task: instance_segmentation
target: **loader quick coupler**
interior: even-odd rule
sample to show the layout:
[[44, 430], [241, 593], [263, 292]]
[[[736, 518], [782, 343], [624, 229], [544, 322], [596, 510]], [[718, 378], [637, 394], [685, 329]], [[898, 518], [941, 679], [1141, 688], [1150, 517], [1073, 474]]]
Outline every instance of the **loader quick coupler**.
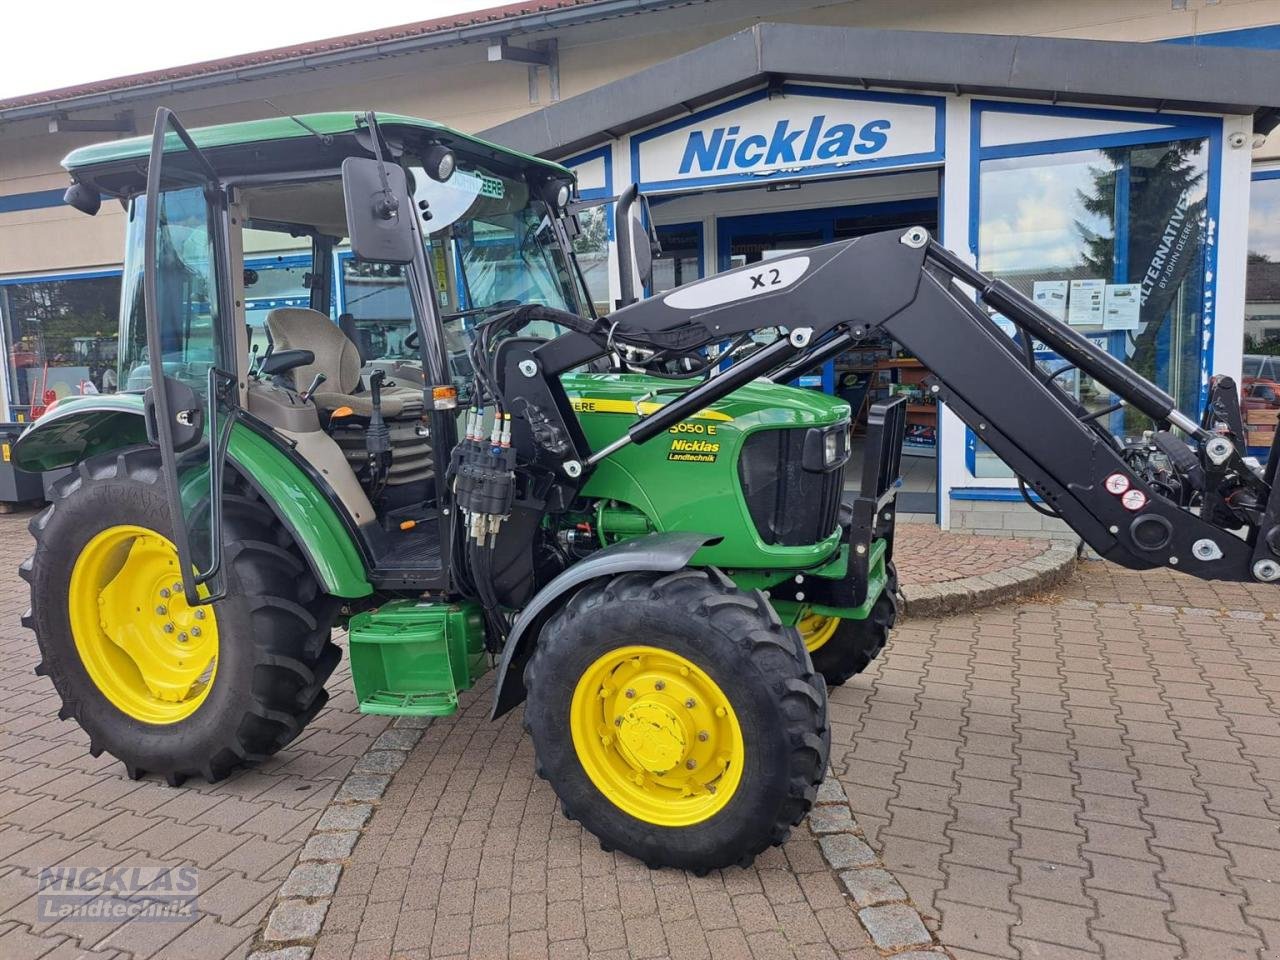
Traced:
[[495, 408], [491, 430], [486, 440], [484, 425], [485, 416], [483, 409], [473, 408], [468, 415], [466, 436], [454, 449], [450, 470], [457, 507], [465, 517], [467, 534], [479, 545], [494, 545], [502, 522], [509, 517], [514, 497], [516, 452], [511, 443], [511, 415]]

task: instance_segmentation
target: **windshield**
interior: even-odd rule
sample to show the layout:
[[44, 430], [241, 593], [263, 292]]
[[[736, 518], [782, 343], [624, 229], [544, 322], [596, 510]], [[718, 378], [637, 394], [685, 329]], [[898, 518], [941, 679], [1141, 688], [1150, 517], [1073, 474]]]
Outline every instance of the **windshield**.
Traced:
[[437, 301], [445, 321], [467, 314], [476, 315], [523, 304], [537, 304], [575, 313], [584, 311], [585, 299], [575, 269], [561, 245], [556, 226], [542, 201], [532, 198], [525, 182], [462, 165], [446, 183], [430, 179], [421, 168], [412, 168], [415, 205], [430, 217], [424, 222], [435, 279]]

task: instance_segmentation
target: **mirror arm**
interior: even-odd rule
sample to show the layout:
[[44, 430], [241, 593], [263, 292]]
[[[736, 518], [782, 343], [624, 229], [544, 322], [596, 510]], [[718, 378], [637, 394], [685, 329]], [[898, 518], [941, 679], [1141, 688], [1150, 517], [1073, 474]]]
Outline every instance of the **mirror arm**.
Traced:
[[366, 122], [370, 129], [370, 138], [373, 152], [377, 161], [383, 196], [376, 208], [376, 213], [381, 219], [390, 220], [396, 215], [399, 209], [399, 204], [391, 188], [381, 147], [381, 134], [373, 111], [367, 111], [365, 115]]

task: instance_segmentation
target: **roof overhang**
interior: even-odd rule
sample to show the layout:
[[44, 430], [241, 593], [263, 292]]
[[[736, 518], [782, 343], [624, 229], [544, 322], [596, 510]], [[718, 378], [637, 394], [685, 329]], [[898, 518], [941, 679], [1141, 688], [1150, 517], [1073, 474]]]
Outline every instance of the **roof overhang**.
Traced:
[[528, 153], [558, 157], [689, 112], [741, 90], [782, 78], [886, 88], [1218, 114], [1250, 114], [1280, 105], [1280, 53], [1220, 47], [761, 23], [623, 78], [483, 131], [482, 137]]

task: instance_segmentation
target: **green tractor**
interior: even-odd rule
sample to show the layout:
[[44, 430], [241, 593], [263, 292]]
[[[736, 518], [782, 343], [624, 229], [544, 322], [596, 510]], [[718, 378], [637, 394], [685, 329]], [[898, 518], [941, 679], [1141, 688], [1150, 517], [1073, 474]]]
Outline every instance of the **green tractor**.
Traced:
[[[325, 685], [342, 655], [331, 632], [345, 625], [359, 709], [372, 714], [447, 716], [484, 671], [495, 665], [494, 716], [523, 703], [540, 773], [600, 844], [656, 865], [703, 871], [750, 861], [804, 818], [826, 769], [829, 745], [826, 689], [865, 668], [883, 647], [896, 614], [892, 506], [903, 420], [900, 402], [874, 410], [857, 496], [842, 504], [851, 410], [832, 396], [786, 386], [812, 357], [806, 334], [780, 307], [759, 310], [751, 333], [689, 326], [709, 305], [749, 303], [748, 274], [736, 270], [664, 296], [678, 323], [652, 313], [630, 293], [610, 316], [595, 315], [572, 250], [581, 211], [571, 171], [424, 120], [342, 111], [188, 130], [161, 108], [153, 136], [80, 148], [67, 157], [69, 204], [92, 216], [105, 198], [127, 210], [117, 394], [62, 399], [26, 431], [12, 453], [22, 469], [66, 472], [31, 527], [37, 547], [21, 569], [33, 602], [26, 618], [63, 707], [88, 733], [92, 753], [118, 756], [130, 776], [217, 780], [270, 756], [296, 738], [327, 701]], [[262, 309], [267, 285], [247, 263], [265, 249], [306, 257], [305, 305]], [[615, 209], [624, 292], [647, 279], [652, 251], [631, 189]], [[767, 293], [800, 285], [786, 262], [751, 281]]]

